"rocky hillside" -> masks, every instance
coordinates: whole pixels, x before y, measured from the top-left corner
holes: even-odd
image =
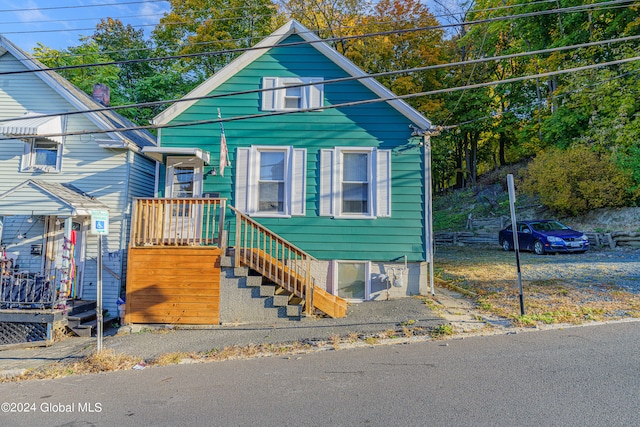
[[[467,189],[447,192],[446,194],[434,195],[434,231],[465,231],[470,214],[473,219],[491,218],[510,217],[508,194],[501,184],[479,184],[475,190]],[[557,219],[571,227],[582,231],[603,233],[620,231],[629,232],[640,232],[640,207],[636,207],[609,209],[598,209],[577,217],[568,217],[558,216],[542,205],[538,200],[522,195],[517,195],[516,207],[518,219]]]

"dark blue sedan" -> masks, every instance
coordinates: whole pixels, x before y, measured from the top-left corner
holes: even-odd
[[[554,220],[533,220],[529,221],[521,221],[517,223],[519,248],[522,250],[532,251],[540,255],[547,253],[568,252],[586,252],[589,248],[589,241],[587,236],[583,233],[572,229]],[[512,226],[510,225],[499,232],[499,242],[505,251],[513,250],[513,235]]]

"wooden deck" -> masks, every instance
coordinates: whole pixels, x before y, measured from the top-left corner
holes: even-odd
[[[130,247],[129,252],[125,316],[125,323],[148,323],[210,325],[219,324],[220,292],[220,249],[216,247],[197,246],[177,247]]]

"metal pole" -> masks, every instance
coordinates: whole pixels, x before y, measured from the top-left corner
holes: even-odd
[[[434,276],[433,255],[434,249],[433,240],[433,218],[432,195],[432,179],[431,156],[430,133],[425,133],[423,137],[424,139],[425,175],[425,196],[427,208],[425,213],[426,217],[426,238],[427,252],[426,256],[429,268],[429,278],[430,290],[433,297],[435,295],[434,284]]]
[[[525,315],[523,290],[521,273],[521,269],[519,251],[518,229],[516,220],[515,205],[515,192],[514,179],[512,174],[508,174],[507,177],[511,215],[512,229],[514,249],[516,258],[517,275],[519,290],[519,298],[521,315]]]
[[[102,290],[102,234],[98,234],[98,242],[97,265],[97,285],[96,308],[97,330],[97,351],[99,354],[102,350],[103,338],[103,333]]]

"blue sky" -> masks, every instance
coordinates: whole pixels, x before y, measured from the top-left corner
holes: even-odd
[[[144,29],[148,35],[165,11],[169,10],[169,1],[147,0],[0,0],[0,33],[24,50],[31,52],[38,42],[48,47],[59,50],[80,44],[80,37],[91,35],[100,19],[109,17],[120,19],[125,25],[129,24],[138,29]]]

